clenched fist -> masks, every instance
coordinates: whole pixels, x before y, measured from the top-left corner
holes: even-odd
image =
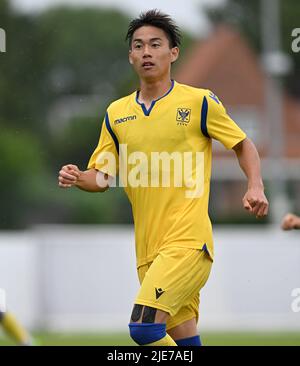
[[[69,164],[64,166],[63,166],[59,172],[58,181],[59,181],[58,185],[62,188],[69,188],[76,185],[81,174],[82,173],[76,165]]]
[[[261,218],[266,216],[268,213],[269,204],[267,199],[262,189],[249,189],[245,195],[243,199],[243,204],[245,209],[256,216],[257,218]]]

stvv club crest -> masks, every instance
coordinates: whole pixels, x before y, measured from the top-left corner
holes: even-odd
[[[190,121],[191,109],[185,108],[178,108],[177,111],[176,121],[179,122],[176,124],[181,125],[187,125],[189,122]]]

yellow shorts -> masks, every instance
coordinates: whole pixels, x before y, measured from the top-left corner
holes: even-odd
[[[206,251],[196,249],[177,247],[167,247],[160,251],[154,261],[138,268],[138,274],[141,286],[134,303],[156,308],[169,313],[170,315],[167,322],[167,329],[170,329],[188,320],[195,318],[198,322],[199,314],[199,301],[200,290],[205,284],[209,276],[212,264],[212,260]]]

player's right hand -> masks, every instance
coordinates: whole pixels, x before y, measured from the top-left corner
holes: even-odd
[[[59,187],[64,188],[69,188],[73,186],[77,183],[80,176],[81,172],[77,166],[75,165],[70,164],[63,166],[59,172],[58,181],[58,183]]]

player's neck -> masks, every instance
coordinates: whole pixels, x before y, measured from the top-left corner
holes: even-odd
[[[152,101],[160,98],[163,96],[170,90],[172,83],[172,82],[169,75],[168,77],[164,78],[166,79],[155,81],[149,81],[141,80],[140,82],[139,101],[140,103],[144,103],[146,107],[151,105]]]

